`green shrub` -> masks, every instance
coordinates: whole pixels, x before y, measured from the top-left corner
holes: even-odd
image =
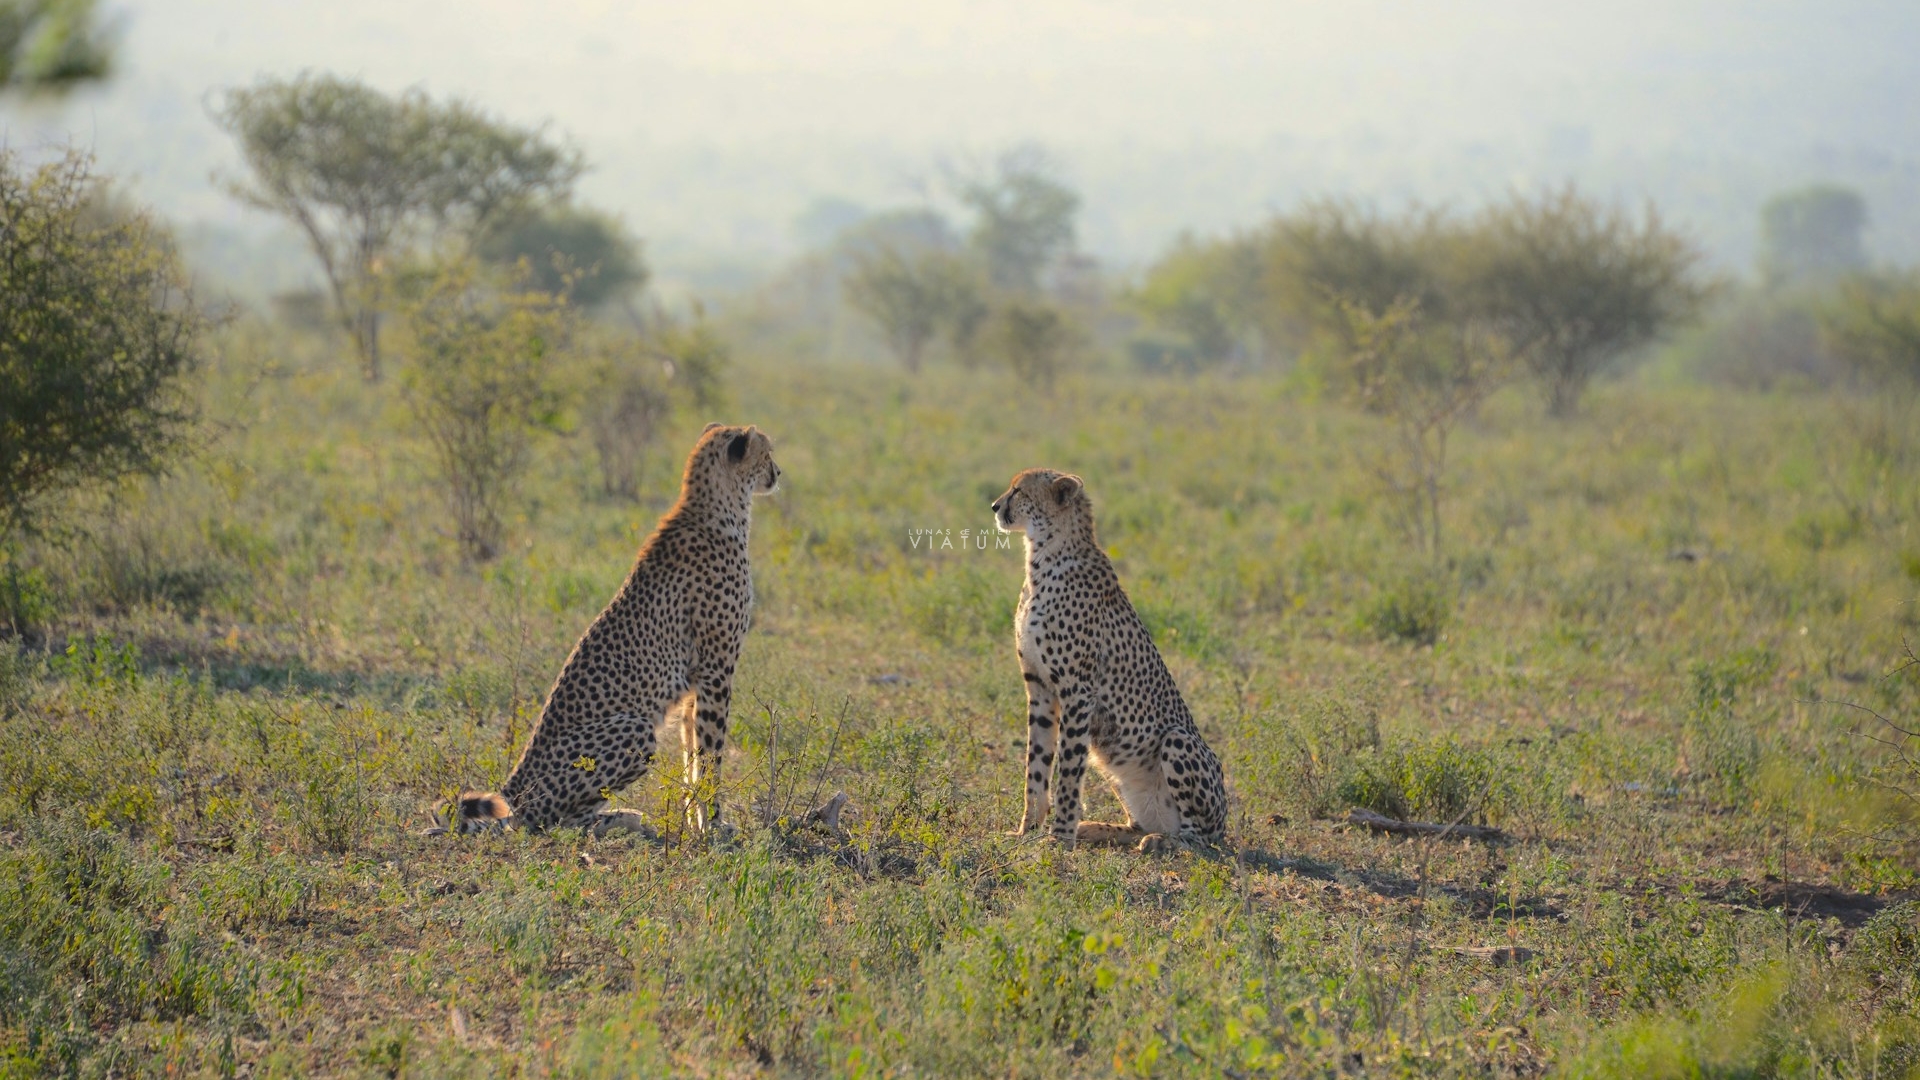
[[[8,984],[0,999],[8,1024],[20,1018],[42,994],[56,994],[90,1023],[116,1016],[166,1020],[247,1010],[258,973],[233,945],[218,943],[195,918],[170,906],[165,867],[139,859],[125,840],[64,817],[29,824],[23,844],[0,848],[0,953],[6,969],[18,975],[23,960],[38,976]]]
[[[509,968],[535,985],[543,985],[560,950],[561,920],[553,896],[546,890],[535,888],[493,902],[479,920],[480,937],[498,953]]]
[[[957,566],[949,565],[930,570],[911,584],[907,599],[907,612],[915,627],[936,641],[950,644],[1003,634],[1010,635],[1018,593],[984,567],[967,563]]]
[[[1363,693],[1324,694],[1310,698],[1290,715],[1264,718],[1251,725],[1252,747],[1243,761],[1229,764],[1246,789],[1276,793],[1292,813],[1303,818],[1323,818],[1342,813],[1347,806],[1342,788],[1357,759],[1378,749],[1381,739],[1377,705]]]
[[[0,631],[17,635],[42,628],[58,613],[56,598],[43,570],[36,567],[24,567],[9,558],[0,568]]]
[[[1419,645],[1434,645],[1451,619],[1454,598],[1452,589],[1439,575],[1425,573],[1416,573],[1401,578],[1376,593],[1372,601],[1361,613],[1361,625],[1383,640],[1398,640]]]
[[[1911,1014],[1920,1014],[1920,901],[1907,900],[1892,905],[1878,913],[1854,934],[1845,955],[1845,967],[1868,980],[1881,1000]]]
[[[1217,658],[1226,651],[1226,643],[1205,613],[1191,608],[1171,604],[1144,602],[1137,606],[1137,614],[1160,650],[1176,650],[1201,660]]]
[[[787,1060],[807,1054],[813,1027],[823,1019],[829,1003],[815,988],[845,967],[831,955],[836,942],[823,932],[822,903],[830,893],[817,874],[774,861],[765,848],[712,867],[694,904],[703,918],[681,954],[686,986],[714,1025],[774,1060]]]
[[[1337,797],[1347,805],[1361,807],[1397,819],[1448,822],[1459,820],[1484,820],[1486,812],[1504,801],[1504,786],[1487,754],[1446,739],[1402,749],[1385,749],[1357,758],[1337,789]]]

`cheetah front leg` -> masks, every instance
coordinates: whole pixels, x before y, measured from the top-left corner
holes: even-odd
[[[703,832],[720,828],[720,762],[726,746],[731,694],[730,671],[711,667],[696,679],[695,703],[692,710],[695,739],[688,744],[688,800],[694,827]]]
[[[1054,774],[1051,834],[1062,847],[1071,850],[1076,844],[1081,813],[1082,788],[1088,759],[1090,724],[1094,704],[1092,683],[1068,674],[1058,679],[1057,690],[1060,703],[1059,738]]]
[[[1022,664],[1028,699],[1028,727],[1024,811],[1020,826],[1009,835],[1023,835],[1041,824],[1048,810],[1048,785],[1054,762],[1060,710],[1059,698],[1043,676]]]

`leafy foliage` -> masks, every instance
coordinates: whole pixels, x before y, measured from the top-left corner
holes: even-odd
[[[1373,454],[1374,471],[1386,488],[1391,511],[1413,544],[1438,557],[1443,551],[1442,499],[1450,438],[1456,425],[1481,404],[1503,379],[1509,362],[1504,341],[1488,333],[1484,325],[1471,320],[1439,321],[1426,318],[1415,302],[1402,299],[1379,314],[1349,303],[1345,308],[1353,350],[1347,356],[1347,381],[1354,399],[1367,410],[1387,418],[1393,425],[1392,440]],[[1429,641],[1438,627],[1427,626],[1417,635]]]
[[[1175,335],[1181,346],[1175,349],[1154,348],[1150,341],[1135,345],[1136,357],[1155,367],[1194,370],[1221,365],[1241,356],[1251,359],[1264,351],[1265,342],[1260,331],[1262,268],[1258,247],[1243,237],[1209,245],[1184,236],[1148,273],[1143,283],[1128,296],[1128,305],[1156,327]]]
[[[1651,209],[1639,217],[1596,201],[1569,187],[1532,198],[1517,195],[1470,218],[1416,205],[1392,216],[1346,200],[1314,199],[1253,234],[1201,244],[1184,239],[1151,270],[1135,304],[1156,324],[1183,337],[1197,359],[1222,356],[1242,342],[1299,349],[1315,362],[1338,364],[1357,350],[1352,309],[1380,315],[1401,304],[1432,324],[1476,325],[1479,333],[1498,335],[1540,382],[1554,416],[1572,412],[1590,380],[1607,365],[1657,340],[1695,314],[1708,294],[1696,271],[1701,255],[1688,239],[1667,227]]]
[[[22,90],[28,93],[57,93],[108,77],[113,67],[114,28],[102,24],[98,14],[98,0],[0,0],[0,90]]]
[[[584,361],[584,383],[579,407],[597,458],[602,495],[638,501],[646,452],[678,409],[709,410],[724,402],[722,378],[731,358],[731,349],[698,307],[687,317],[678,317],[656,306],[643,334],[624,334],[581,326],[576,336],[576,351]]]
[[[510,268],[524,260],[531,269],[530,286],[550,294],[566,293],[573,303],[586,309],[628,300],[647,283],[649,273],[638,240],[629,235],[621,221],[609,215],[569,204],[534,206],[509,215],[496,215],[476,237],[475,252],[483,259]]]
[[[87,157],[76,152],[30,173],[15,154],[0,154],[0,536],[33,524],[36,503],[56,491],[131,475],[156,475],[182,444],[196,413],[187,378],[194,370],[205,319],[194,303],[171,245],[143,213],[115,217],[99,212],[100,187]]]
[[[957,254],[936,250],[904,252],[891,246],[859,254],[843,285],[848,302],[872,320],[885,336],[890,349],[911,373],[920,371],[926,348],[944,328],[957,340],[970,335],[969,315],[981,306],[980,289],[971,266]]]
[[[1046,390],[1051,389],[1079,335],[1069,318],[1058,306],[1042,300],[1028,300],[1015,297],[1006,299],[993,311],[982,333],[984,351],[1002,359],[1022,383]]]
[[[1039,289],[1043,272],[1056,257],[1072,248],[1076,233],[1074,218],[1080,206],[1080,197],[1059,179],[1054,164],[1040,148],[1026,145],[1004,153],[989,173],[959,179],[957,196],[975,215],[968,241],[984,265],[989,282],[996,288],[1031,294]]]

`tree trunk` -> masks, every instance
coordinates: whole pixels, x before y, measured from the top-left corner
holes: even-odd
[[[1577,414],[1579,402],[1583,392],[1586,380],[1571,373],[1562,373],[1552,378],[1549,385],[1548,407],[1549,415],[1557,419],[1567,419]]]
[[[360,362],[363,377],[367,382],[376,383],[382,379],[382,368],[379,344],[381,313],[371,308],[363,308],[355,314],[352,335],[356,354]]]

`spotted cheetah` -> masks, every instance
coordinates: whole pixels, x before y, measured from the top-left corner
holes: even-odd
[[[1049,772],[1054,778],[1052,837],[1070,850],[1077,841],[1137,844],[1141,851],[1163,850],[1176,842],[1218,841],[1223,835],[1227,805],[1220,762],[1202,737],[1171,676],[1121,586],[1111,562],[1097,542],[1091,504],[1081,478],[1046,469],[1029,469],[1015,476],[1008,490],[991,504],[999,530],[1024,534],[1027,573],[1015,617],[1016,645],[1028,695],[1028,743],[1024,816],[1015,836],[1040,826],[1048,806]],[[1088,757],[1107,775],[1129,818],[1125,825],[1081,821],[1081,788]]]
[[[635,566],[608,606],[595,618],[566,661],[550,693],[527,747],[500,793],[466,792],[441,818],[443,831],[470,832],[510,827],[540,830],[566,826],[604,832],[647,832],[637,811],[606,809],[610,796],[642,777],[654,758],[659,725],[679,715],[690,792],[689,808],[698,828],[719,824],[717,781],[727,733],[732,677],[749,622],[752,599],[748,546],[752,496],[774,492],[781,474],[768,437],[756,428],[708,425],[688,458],[679,499],[641,548]]]

